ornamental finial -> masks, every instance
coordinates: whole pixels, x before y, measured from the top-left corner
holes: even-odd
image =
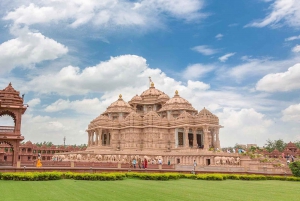
[[[151,83],[151,87],[154,87],[154,83],[152,81]]]
[[[175,93],[175,95],[178,95],[178,90],[176,90]]]
[[[122,95],[120,93],[119,98],[120,99],[122,99]]]

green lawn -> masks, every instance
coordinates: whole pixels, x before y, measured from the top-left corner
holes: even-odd
[[[141,200],[156,200],[160,201],[165,200],[188,200],[215,201],[219,200],[238,201],[265,201],[269,200],[276,201],[282,201],[286,200],[291,201],[300,201],[300,182],[280,181],[239,181],[237,180],[213,181],[182,179],[173,181],[149,181],[134,179],[126,179],[122,181],[89,181],[71,180],[63,179],[65,180],[47,181],[6,181],[0,180],[0,201],[16,201],[20,200],[37,201],[43,201],[47,200],[56,201],[92,201],[97,200],[101,201],[114,200],[128,200],[132,201]]]

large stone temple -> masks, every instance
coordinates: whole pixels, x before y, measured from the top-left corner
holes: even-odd
[[[120,154],[133,153],[153,154],[160,155],[180,153],[193,153],[205,152],[211,148],[220,149],[219,130],[223,126],[220,126],[218,117],[205,108],[199,112],[185,99],[179,95],[178,91],[175,91],[175,95],[171,98],[163,92],[155,88],[153,81],[150,87],[140,95],[135,95],[128,103],[122,99],[122,95],[114,102],[101,114],[89,123],[87,131],[88,133],[88,146],[87,151],[103,154],[109,151]]]

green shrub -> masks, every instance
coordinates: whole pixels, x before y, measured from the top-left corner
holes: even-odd
[[[300,177],[300,161],[295,161],[297,162],[293,162],[289,164],[289,168],[290,168],[292,172],[295,177]]]

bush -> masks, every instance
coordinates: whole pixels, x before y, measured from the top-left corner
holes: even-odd
[[[300,177],[300,161],[295,161],[297,162],[293,162],[289,164],[289,168],[290,168],[292,172],[295,177]]]
[[[1,179],[6,180],[24,181],[42,181],[53,180],[57,180],[62,179],[62,173],[56,172],[28,172],[24,173],[5,173],[1,174]]]

